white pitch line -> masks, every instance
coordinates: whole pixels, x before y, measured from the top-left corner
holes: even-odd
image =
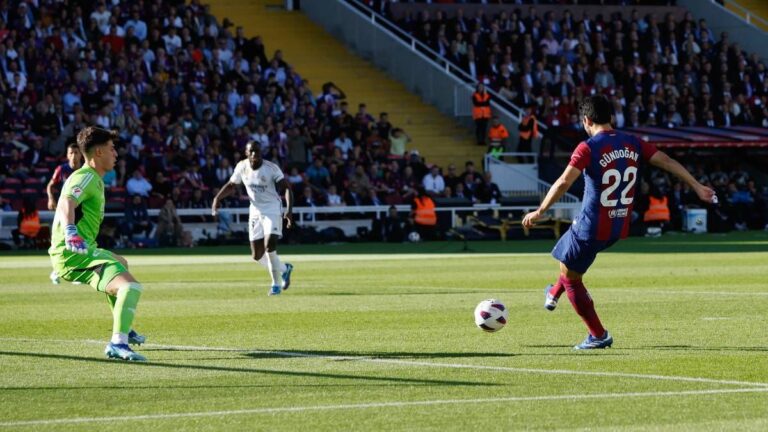
[[[164,414],[131,415],[128,419],[132,421],[206,417],[222,417],[236,415],[286,413],[313,411],[349,410],[359,409],[446,405],[538,401],[577,400],[652,397],[650,398],[749,393],[768,392],[768,388],[738,388],[736,389],[722,389],[658,392],[603,393],[595,394],[585,394],[511,397],[476,399],[454,399],[399,402],[380,402],[356,404],[323,405],[288,407],[256,408],[252,409]],[[91,417],[29,420],[5,422],[0,422],[0,427],[10,427],[92,423],[123,421],[128,417],[121,417]]]
[[[298,358],[313,358],[340,361],[356,361],[370,363],[389,364],[405,366],[415,366],[436,368],[482,370],[504,372],[555,375],[591,376],[681,382],[689,382],[726,385],[746,386],[760,388],[768,388],[768,383],[732,380],[724,380],[709,378],[618,372],[609,372],[557,369],[544,369],[478,365],[470,364],[429,362],[389,359],[361,356],[335,356],[294,352],[244,349],[238,348],[153,344],[149,343],[142,346],[148,347],[183,350],[227,352],[235,352],[255,354],[267,354]],[[48,342],[73,343],[103,344],[103,341],[89,340],[51,340],[0,338],[5,341]]]
[[[706,295],[721,296],[768,296],[768,292],[755,292],[733,291],[696,291],[674,290],[653,290],[645,289],[642,287],[632,287],[631,289],[611,288],[598,288],[594,291],[622,292],[633,295],[644,294],[650,294],[687,295],[708,296]]]
[[[466,259],[469,255],[462,253],[441,253],[388,254],[325,254],[321,255],[307,254],[280,255],[283,261],[296,262],[363,261],[398,261],[418,259],[423,260]],[[130,265],[151,266],[183,264],[187,265],[202,264],[255,264],[247,252],[242,254],[230,255],[187,255],[183,256],[167,255],[125,255]],[[50,259],[41,257],[30,257],[23,259],[15,260],[15,259],[0,261],[0,269],[37,268],[45,268],[50,267]],[[546,252],[523,252],[519,253],[475,253],[470,256],[473,258],[503,258],[542,257],[550,254]]]

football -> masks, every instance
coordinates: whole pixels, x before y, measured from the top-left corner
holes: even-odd
[[[421,238],[418,232],[414,231],[408,234],[408,240],[411,242],[418,242],[422,239]]]
[[[506,325],[508,317],[508,311],[506,307],[501,301],[494,299],[490,299],[480,302],[476,307],[474,312],[475,324],[481,329],[487,332],[495,332],[501,329]]]

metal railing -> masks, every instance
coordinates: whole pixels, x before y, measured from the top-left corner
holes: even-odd
[[[535,184],[534,188],[529,190],[519,190],[507,191],[506,196],[526,196],[537,195],[541,201],[546,195],[553,185],[535,177],[530,176],[519,170],[514,170],[514,175],[522,177],[530,184]],[[484,161],[485,172],[491,170],[491,165],[515,167],[514,165],[501,160],[490,154],[486,154]],[[517,157],[531,158],[534,165],[538,163],[538,154],[532,153],[509,152],[497,155],[502,157],[519,158]],[[566,205],[580,205],[581,201],[576,195],[566,192],[559,202]]]
[[[403,45],[422,58],[453,77],[467,90],[465,102],[469,103],[472,94],[477,80],[461,68],[439,54],[430,47],[402,29],[398,25],[370,8],[358,0],[336,0],[341,4],[346,6],[351,10],[363,16],[376,26],[394,38],[400,40]],[[519,123],[525,114],[524,109],[519,107],[486,85],[486,90],[491,96],[491,101],[494,108],[499,111],[514,119]],[[454,116],[465,116],[469,115],[463,105],[456,105]],[[546,125],[538,121],[539,130],[543,131],[547,129]],[[455,89],[454,96],[458,102],[459,90]]]
[[[337,222],[342,223],[346,220],[360,220],[359,215],[364,214],[368,215],[370,220],[375,213],[377,218],[381,217],[389,211],[389,205],[379,206],[352,206],[330,207],[293,207],[293,213],[294,219],[298,225],[311,225],[317,220],[316,215],[349,215],[347,219],[342,218],[322,221],[326,223],[331,222]],[[537,208],[538,204],[507,206],[495,204],[476,204],[471,206],[449,207],[438,207],[434,210],[439,213],[448,212],[451,216],[451,227],[456,228],[459,222],[458,214],[462,214],[487,211],[531,211]],[[579,209],[581,204],[564,201],[554,205],[550,211],[554,214],[561,214],[572,218]],[[223,208],[219,210],[229,212],[233,224],[246,224],[249,216],[249,206],[233,208]],[[14,211],[0,211],[0,239],[4,230],[15,228],[18,212]],[[211,210],[206,208],[198,209],[177,209],[177,214],[181,217],[211,217]],[[42,223],[52,223],[55,211],[40,211],[39,216]],[[105,219],[119,219],[125,217],[125,212],[106,212]],[[396,205],[398,212],[403,213],[411,211],[411,205]],[[160,209],[148,209],[150,219],[155,220],[160,213]],[[215,233],[216,222],[202,222],[210,225]]]
[[[710,2],[719,6],[730,13],[740,18],[750,25],[768,34],[768,21],[760,16],[755,14],[735,1],[729,0],[724,1],[727,4],[721,4],[714,0],[710,0]],[[732,7],[735,11],[728,8]]]

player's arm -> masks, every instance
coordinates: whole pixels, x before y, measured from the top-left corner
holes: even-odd
[[[54,186],[58,183],[60,174],[60,167],[57,167],[53,175],[47,185],[46,189],[48,200],[48,210],[56,210],[56,202],[54,194]]]
[[[562,175],[555,181],[537,210],[526,214],[523,220],[523,226],[529,228],[533,226],[536,221],[558,201],[562,198],[562,197],[579,177],[582,171],[570,164],[564,171]]]
[[[88,247],[84,239],[79,235],[75,221],[75,211],[78,205],[77,201],[73,198],[62,193],[57,206],[55,206],[56,210],[56,214],[55,218],[65,227],[65,249],[78,254],[86,254]]]
[[[708,203],[717,203],[717,198],[713,189],[703,185],[695,179],[685,167],[662,151],[657,151],[650,157],[649,162],[653,165],[675,175],[689,185],[696,193],[701,200]]]
[[[223,186],[214,198],[212,202],[212,215],[216,216],[219,205],[222,200],[232,195],[236,192],[237,188],[237,184],[230,181]]]
[[[286,203],[286,212],[284,217],[286,221],[286,228],[291,228],[293,223],[292,214],[292,210],[294,203],[294,199],[291,187],[287,180],[284,178],[277,182],[277,186],[278,192],[284,196]]]

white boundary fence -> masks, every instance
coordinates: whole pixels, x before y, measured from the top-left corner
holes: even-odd
[[[335,226],[341,228],[349,235],[353,234],[357,227],[362,226],[371,227],[371,223],[374,216],[378,218],[385,216],[390,206],[345,206],[343,207],[294,207],[293,212],[295,223],[300,226],[309,226],[320,228]],[[439,213],[450,213],[451,228],[457,228],[463,223],[461,216],[483,212],[525,212],[535,210],[537,205],[526,205],[508,206],[485,204],[478,204],[473,206],[455,207],[439,207],[434,210]],[[18,213],[14,211],[0,211],[0,239],[9,239],[11,230],[16,228],[16,221]],[[578,203],[558,203],[549,211],[553,216],[563,219],[572,219],[582,206]],[[247,224],[249,212],[248,206],[241,208],[224,208],[220,210],[228,212],[232,217],[232,228],[241,229]],[[193,232],[193,237],[200,238],[203,230],[215,233],[217,224],[214,220],[209,222],[184,222],[185,228]],[[210,209],[177,209],[179,217],[211,216]],[[41,223],[50,224],[53,219],[54,211],[39,211]],[[119,219],[125,216],[123,212],[107,212],[104,219]],[[155,221],[161,210],[151,208],[148,212],[151,220]],[[410,205],[397,205],[398,213],[405,213],[411,210]],[[339,215],[339,218],[318,220],[317,215]],[[361,214],[369,215],[361,218]]]

